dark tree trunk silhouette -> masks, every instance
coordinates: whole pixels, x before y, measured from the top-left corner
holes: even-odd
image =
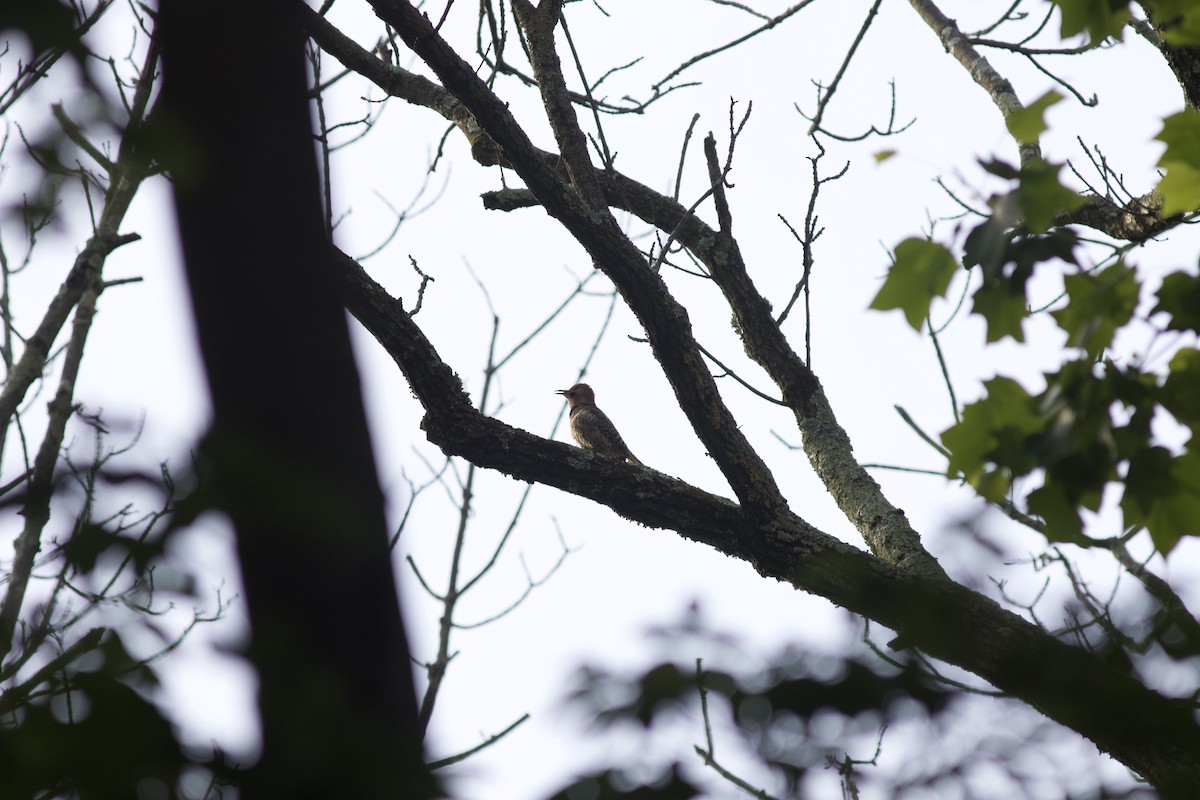
[[[308,106],[299,9],[294,3],[166,0],[159,11],[165,88],[158,127],[163,160],[171,171],[191,296],[215,413],[203,455],[212,472],[213,497],[234,521],[252,632],[247,654],[258,672],[264,751],[243,785],[247,797],[428,797],[435,793],[423,759],[409,656],[388,549],[386,524],[340,290],[323,221]]]

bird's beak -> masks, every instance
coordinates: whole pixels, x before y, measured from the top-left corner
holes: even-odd
[[[567,395],[569,392],[569,390],[556,390],[555,393],[561,395]]]

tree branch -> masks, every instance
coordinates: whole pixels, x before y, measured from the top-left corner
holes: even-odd
[[[911,4],[921,18],[936,34],[948,53],[954,56],[977,84],[986,90],[994,103],[1006,119],[1013,112],[1024,108],[1010,82],[996,71],[990,64],[972,45],[968,37],[959,30],[955,21],[947,18],[931,0],[910,0]],[[1041,155],[1037,140],[1030,142],[1017,142],[1020,154],[1020,161],[1023,166]]]
[[[394,359],[427,412],[422,424],[431,441],[447,452],[524,481],[540,482],[604,504],[623,516],[650,527],[665,528],[751,564],[762,575],[781,580],[898,631],[927,654],[970,671],[1086,737],[1160,787],[1200,787],[1194,754],[1200,746],[1200,733],[1189,703],[1168,699],[1092,655],[1060,641],[986,597],[946,579],[891,565],[821,532],[790,513],[768,520],[721,498],[660,473],[541,438],[485,416],[470,405],[459,381],[418,327],[350,257],[338,253],[337,262],[346,285],[348,308]]]
[[[660,275],[647,269],[644,258],[607,210],[590,209],[541,156],[506,107],[432,28],[427,17],[403,0],[372,0],[377,13],[393,27],[486,128],[549,214],[559,220],[610,278],[645,329],[652,348],[676,394],[681,409],[742,502],[769,517],[787,506],[767,466],[739,429],[738,423],[723,401],[695,341],[687,311],[670,294]]]
[[[1146,24],[1134,19],[1131,24],[1135,30],[1160,51],[1167,65],[1180,84],[1186,106],[1193,109],[1200,108],[1200,47],[1175,46],[1165,40],[1163,33],[1178,25],[1178,20],[1161,21],[1156,19],[1151,6],[1142,2],[1138,2],[1147,17]]]

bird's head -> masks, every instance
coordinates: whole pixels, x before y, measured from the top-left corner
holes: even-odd
[[[594,403],[595,395],[591,387],[587,384],[579,383],[566,390],[558,390],[556,393],[566,397],[570,406],[573,407],[583,404],[590,404]]]

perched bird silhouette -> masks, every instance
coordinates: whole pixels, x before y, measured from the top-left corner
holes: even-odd
[[[588,384],[579,383],[566,390],[558,390],[557,393],[566,397],[569,405],[570,413],[570,427],[573,437],[580,446],[600,453],[628,460],[635,464],[642,465],[641,461],[632,454],[611,421],[595,404],[595,393]]]

